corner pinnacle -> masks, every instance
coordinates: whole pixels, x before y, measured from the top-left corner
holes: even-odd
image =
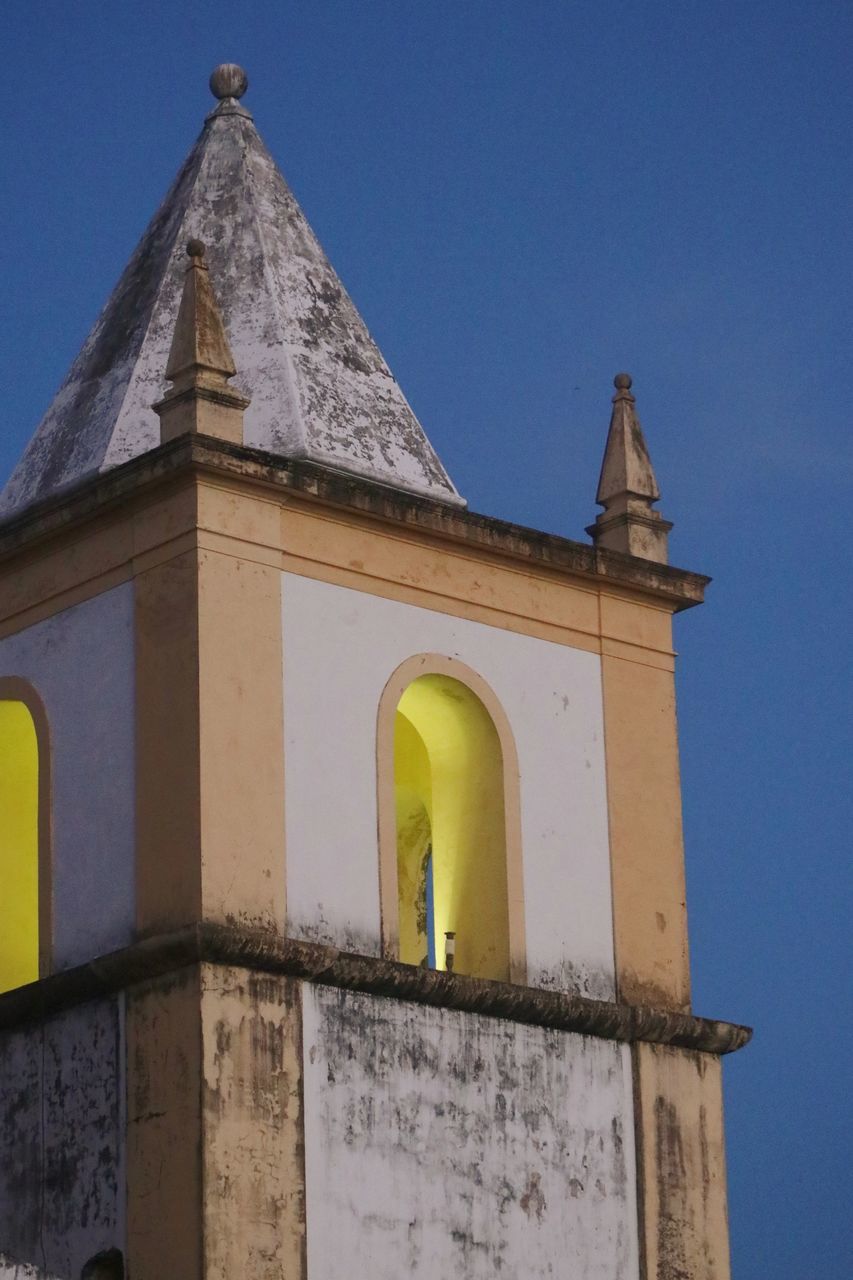
[[[153,407],[161,419],[161,443],[187,432],[216,436],[238,443],[243,443],[243,412],[250,402],[248,398],[227,385],[227,380],[237,372],[210,280],[203,241],[192,239],[185,245],[189,259],[165,376],[174,386]]]
[[[663,563],[667,563],[667,535],[672,526],[652,505],[661,497],[631,391],[632,379],[626,372],[615,375],[612,414],[595,501],[605,509],[587,529],[596,546],[618,551]]]

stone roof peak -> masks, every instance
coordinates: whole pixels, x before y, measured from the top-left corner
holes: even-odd
[[[201,240],[215,286],[224,339],[237,370],[232,391],[250,399],[244,418],[245,444],[280,457],[305,459],[404,491],[457,505],[464,504],[260,136],[242,100],[249,82],[244,71],[234,64],[223,64],[211,74],[211,89],[218,102],[128,264],[0,498],[0,518],[158,446],[161,432],[152,406],[162,400],[184,284],[187,240]]]
[[[595,501],[605,509],[587,530],[597,545],[663,563],[667,562],[667,535],[672,526],[652,505],[661,496],[631,391],[632,379],[628,373],[618,373],[614,379],[615,394],[612,399],[613,408]]]

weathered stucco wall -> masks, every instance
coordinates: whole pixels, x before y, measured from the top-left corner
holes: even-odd
[[[44,1022],[0,1032],[0,1276],[4,1266],[13,1274],[16,1266],[37,1268],[39,1273],[75,1280],[87,1259],[104,1248],[124,1248],[124,1059],[121,997],[87,1003]]]
[[[205,1280],[233,1280],[238,1275],[257,1280],[295,1280],[302,1274],[305,1224],[302,1107],[301,1014],[300,984],[292,979],[223,966],[204,965],[201,976],[205,1153],[204,1158]]]
[[[634,1048],[642,1188],[641,1197],[646,1263],[648,1280],[730,1280],[730,1272],[720,1059],[709,1054],[638,1042]]]
[[[304,1222],[300,984],[293,978],[201,963],[136,986],[128,996],[128,1274],[143,1277],[175,1274],[187,1280],[231,1280],[238,1274],[257,1280],[297,1279],[303,1275]]]
[[[337,1280],[346,1274],[396,1280],[403,1275],[491,1280],[496,1274],[535,1280],[560,1274],[592,1280],[634,1280],[638,1277],[634,1149],[630,1059],[626,1045],[326,988],[303,988],[306,1199],[308,1274],[312,1280]]]
[[[600,658],[588,652],[288,573],[282,576],[288,929],[290,933],[377,955],[380,945],[376,778],[376,721],[381,693],[394,670],[411,655],[433,652],[465,662],[490,685],[510,721],[519,756],[523,870],[528,982],[610,999],[614,996],[612,923],[600,669]]]
[[[32,683],[44,703],[49,725],[52,771],[53,967],[64,968],[132,942],[134,915],[134,687],[133,587],[126,583],[0,641],[0,676],[18,676]]]

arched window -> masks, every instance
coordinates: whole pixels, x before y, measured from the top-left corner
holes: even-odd
[[[48,931],[45,927],[49,898],[42,883],[45,879],[47,762],[40,759],[41,706],[23,682],[0,679],[0,992],[37,980],[43,970]]]
[[[523,925],[518,808],[518,774],[511,732],[495,696],[484,682],[461,663],[426,654],[403,665],[388,684],[380,710],[380,862],[385,950],[404,962],[505,981],[523,979]]]

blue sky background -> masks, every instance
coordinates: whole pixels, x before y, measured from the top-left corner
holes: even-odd
[[[629,369],[669,518],[673,563],[714,575],[706,605],[678,620],[680,721],[696,1011],[756,1024],[754,1045],[725,1063],[733,1260],[735,1280],[847,1280],[853,1271],[850,1157],[851,641],[853,422],[850,405],[853,7],[848,0],[628,3],[605,0],[302,0],[298,3],[31,3],[3,6],[6,73],[3,132],[0,480],[11,470],[211,107],[206,77],[219,60],[243,62],[252,80],[246,104],[452,475],[474,509],[581,539],[590,520],[615,371]]]

